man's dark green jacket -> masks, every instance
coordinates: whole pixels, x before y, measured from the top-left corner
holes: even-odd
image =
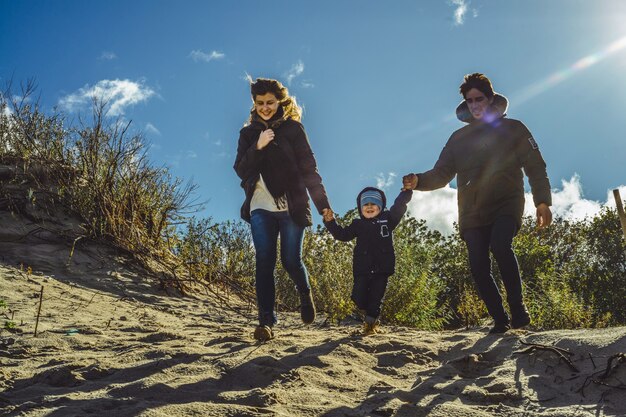
[[[516,220],[519,230],[524,209],[524,189],[523,172],[528,178],[535,206],[541,203],[551,205],[550,183],[546,171],[546,165],[532,135],[522,122],[504,117],[508,103],[507,98],[496,94],[491,110],[494,115],[492,122],[474,121],[464,102],[457,109],[457,117],[468,124],[452,134],[442,151],[433,169],[419,174],[417,190],[426,191],[437,189],[447,185],[456,175],[458,194],[459,226],[462,235],[465,229],[489,225],[499,216],[511,215]]]

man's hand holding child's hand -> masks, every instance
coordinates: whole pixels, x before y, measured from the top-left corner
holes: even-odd
[[[412,173],[407,175],[403,176],[403,186],[402,191],[411,190],[413,190],[417,187],[418,183],[418,178],[416,174]]]
[[[325,222],[329,222],[334,220],[334,215],[333,211],[329,208],[324,208],[322,211],[323,217],[323,221]]]

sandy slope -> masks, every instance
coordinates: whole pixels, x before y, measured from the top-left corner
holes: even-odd
[[[387,326],[384,334],[361,338],[355,323],[330,328],[321,326],[321,317],[314,326],[302,326],[296,314],[282,314],[275,340],[260,345],[251,338],[254,312],[252,306],[222,307],[213,296],[200,299],[168,297],[153,290],[154,286],[139,279],[141,274],[103,248],[81,247],[67,268],[67,247],[32,238],[11,241],[11,231],[4,228],[0,250],[0,298],[7,302],[0,324],[12,316],[24,333],[0,333],[0,415],[15,416],[390,416],[626,416],[626,391],[592,382],[590,375],[603,384],[626,386],[626,363],[621,364],[607,380],[599,379],[610,355],[626,351],[626,328],[537,332],[512,332],[503,337],[486,336],[486,328],[469,331],[425,332]],[[576,372],[551,352],[514,353],[525,348],[521,341],[557,346],[571,351]],[[44,299],[37,337],[33,336],[40,286],[44,285]]]

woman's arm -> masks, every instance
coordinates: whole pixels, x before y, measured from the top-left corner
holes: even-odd
[[[305,131],[303,126],[299,123],[297,123],[295,139],[293,147],[298,170],[311,197],[319,213],[322,214],[324,208],[330,208],[330,204],[320,175],[318,171],[316,161]]]
[[[239,177],[244,180],[259,172],[259,165],[263,154],[262,150],[258,150],[257,147],[258,138],[252,138],[250,134],[256,134],[256,131],[249,131],[244,128],[240,132],[236,159],[234,165],[234,169]]]

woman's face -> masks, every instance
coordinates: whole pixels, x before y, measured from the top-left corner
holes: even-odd
[[[465,100],[471,113],[474,118],[478,120],[482,120],[486,115],[493,98],[489,99],[479,89],[473,88],[467,92],[465,96]]]
[[[263,95],[257,95],[254,101],[254,107],[257,114],[264,120],[270,120],[274,116],[278,109],[279,102],[274,94],[270,93],[267,93]]]

